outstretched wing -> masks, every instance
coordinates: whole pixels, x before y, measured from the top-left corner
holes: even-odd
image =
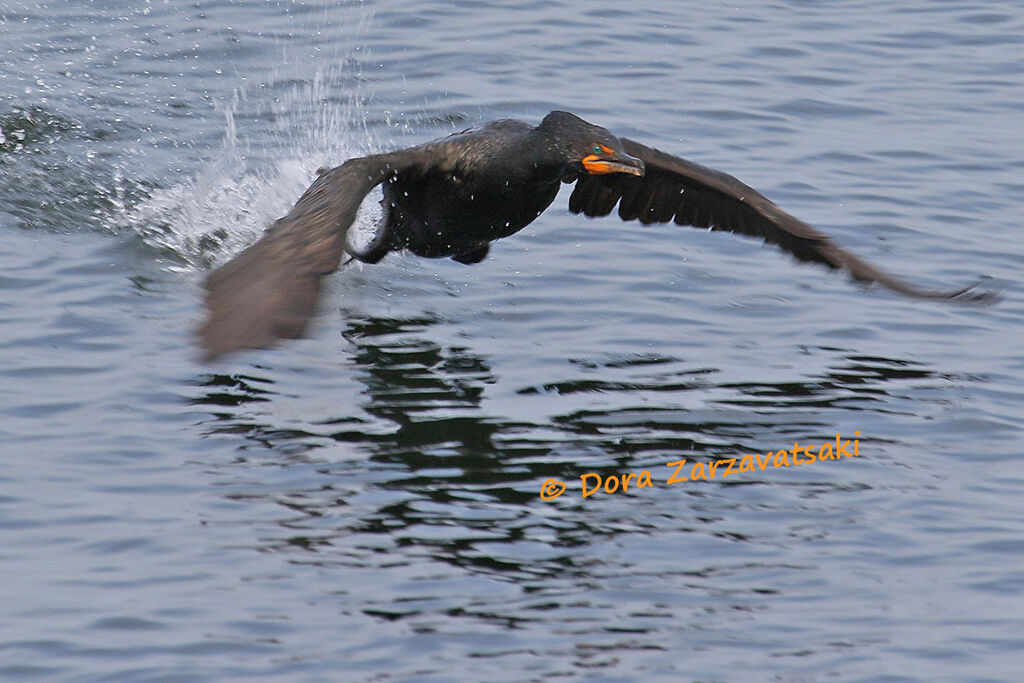
[[[621,139],[626,153],[644,160],[646,169],[643,177],[622,174],[581,175],[570,198],[569,208],[573,212],[593,216],[607,216],[618,204],[620,217],[625,220],[638,220],[645,224],[669,222],[754,236],[781,247],[803,261],[822,263],[834,269],[845,269],[858,281],[878,283],[903,294],[915,297],[978,301],[993,298],[992,293],[971,291],[973,287],[947,291],[922,290],[880,270],[835,244],[829,236],[816,230],[782,210],[764,196],[732,176],[653,149],[627,139]]]
[[[274,224],[261,239],[209,275],[205,281],[207,318],[198,333],[208,359],[238,349],[264,347],[279,339],[301,337],[314,311],[322,278],[337,269],[344,253],[347,233],[366,194],[393,172],[386,155],[353,159],[321,174],[300,198],[290,212]]]

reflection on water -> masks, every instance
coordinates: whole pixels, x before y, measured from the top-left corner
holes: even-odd
[[[402,542],[437,544],[433,532],[421,537],[422,524],[486,529],[499,540],[504,524],[494,525],[491,513],[478,509],[482,522],[460,515],[461,506],[486,501],[514,506],[500,508],[515,520],[537,506],[540,483],[551,477],[574,483],[583,471],[608,475],[659,467],[677,458],[706,462],[786,445],[793,440],[826,441],[834,437],[833,421],[822,415],[831,410],[885,413],[893,410],[904,387],[946,379],[916,361],[836,353],[838,360],[822,373],[795,381],[714,384],[717,369],[705,367],[679,371],[661,371],[672,359],[641,355],[609,360],[577,360],[573,364],[586,368],[616,367],[633,373],[630,381],[566,380],[518,390],[525,402],[541,392],[555,392],[571,401],[574,394],[650,391],[698,392],[721,397],[702,409],[643,405],[598,410],[590,400],[582,407],[536,422],[510,421],[488,414],[482,405],[489,387],[499,380],[487,358],[466,347],[445,346],[430,338],[436,318],[357,317],[346,321],[343,336],[351,346],[342,350],[363,388],[361,406],[319,406],[317,412],[282,427],[273,404],[281,397],[272,379],[248,374],[202,376],[197,383],[202,391],[192,404],[205,407],[215,419],[203,422],[207,435],[236,434],[269,451],[263,464],[313,464],[316,474],[304,489],[267,492],[268,500],[311,518],[333,518],[333,533],[411,533]],[[336,508],[348,508],[349,502],[337,495],[338,478],[351,474],[351,456],[377,463],[369,488],[410,494],[396,500],[389,496],[354,517],[349,509],[334,517]],[[774,473],[747,473],[723,485],[771,484]],[[322,553],[329,542],[313,543],[304,535],[290,539],[287,544]],[[429,515],[412,505],[413,500],[428,500],[437,505]],[[518,539],[515,524],[503,528],[506,542]],[[587,533],[602,534],[611,530],[585,524]],[[457,558],[461,540],[444,544]],[[578,494],[558,505],[578,503]],[[281,524],[295,529],[295,517]]]
[[[771,384],[739,383],[724,385],[742,394],[740,398],[724,401],[730,404],[755,408],[775,409],[782,407],[798,408],[803,407],[823,408],[841,406],[848,410],[886,410],[883,406],[890,404],[886,399],[891,397],[891,389],[884,388],[886,383],[904,380],[936,378],[936,374],[924,368],[923,364],[908,360],[898,360],[854,355],[845,357],[843,362],[812,381],[791,382]],[[881,404],[868,408],[861,405],[864,400]]]
[[[487,362],[464,348],[454,347],[445,348],[419,336],[437,321],[429,318],[402,320],[379,318],[365,318],[348,322],[344,337],[355,345],[354,360],[360,371],[355,375],[365,386],[369,400],[364,409],[371,415],[394,424],[395,430],[387,446],[378,445],[382,453],[412,457],[441,448],[448,448],[466,457],[495,452],[491,437],[495,429],[475,416],[486,385],[495,381]]]
[[[254,445],[235,449],[236,460],[204,463],[226,500],[246,502],[255,551],[286,557],[289,563],[364,578],[367,587],[347,585],[335,597],[345,612],[441,638],[468,631],[524,639],[523,651],[559,653],[578,667],[614,668],[623,658],[671,655],[657,643],[682,631],[695,647],[713,647],[723,633],[741,643],[752,618],[772,623],[779,600],[829,605],[849,576],[828,577],[811,548],[835,542],[834,529],[857,529],[854,553],[878,532],[864,520],[872,498],[887,487],[878,450],[861,443],[862,459],[743,474],[726,480],[666,487],[664,463],[682,458],[704,462],[801,442],[826,441],[834,437],[835,411],[883,416],[901,403],[900,395],[948,381],[922,363],[820,348],[834,359],[823,372],[772,382],[725,382],[721,368],[679,365],[678,359],[651,354],[573,360],[570,368],[605,373],[614,365],[617,381],[569,379],[521,387],[515,392],[523,402],[555,395],[565,410],[532,421],[510,420],[487,410],[489,395],[508,383],[499,358],[476,352],[472,340],[458,346],[441,343],[439,317],[353,316],[344,323],[339,363],[359,384],[360,405],[312,405],[296,420],[287,391],[270,379],[282,372],[202,375],[194,403],[214,416],[202,424],[209,436],[230,433]],[[648,468],[659,481],[655,488],[581,499],[578,481],[584,471],[613,476]],[[548,477],[569,482],[569,492],[551,503],[537,495]],[[470,655],[510,657],[506,648],[484,641],[467,644]],[[573,634],[574,649],[564,652],[547,645],[550,629]],[[637,399],[635,403],[601,409],[595,399],[621,394]],[[872,588],[857,584],[847,589],[852,601],[872,600]],[[870,641],[861,628],[842,635],[852,649]],[[660,405],[639,400],[646,391],[667,399]],[[681,399],[694,394],[702,398],[687,409]],[[208,522],[237,526],[237,519]],[[864,477],[864,462],[877,474]]]
[[[936,373],[918,361],[855,355],[844,356],[821,374],[794,381],[766,382],[712,382],[719,370],[705,367],[660,373],[656,366],[676,359],[643,357],[605,361],[574,361],[575,365],[593,368],[632,368],[637,371],[631,381],[573,379],[520,388],[523,399],[546,392],[568,397],[577,393],[723,391],[728,394],[714,401],[715,405],[743,407],[742,420],[696,421],[683,419],[689,412],[678,408],[641,407],[603,411],[589,409],[551,416],[552,423],[503,422],[480,411],[487,387],[498,381],[486,358],[465,347],[445,347],[427,337],[435,318],[402,319],[367,317],[347,321],[343,335],[354,346],[349,355],[357,371],[353,374],[364,385],[366,400],[359,408],[380,422],[369,430],[365,419],[341,416],[317,421],[316,425],[350,427],[329,434],[336,441],[363,444],[377,457],[415,458],[427,454],[448,458],[500,456],[502,463],[519,454],[547,454],[566,442],[585,443],[606,453],[632,456],[647,450],[705,451],[721,447],[725,436],[739,448],[778,423],[766,418],[776,414],[813,416],[806,408],[885,412],[890,409],[902,381],[951,379],[951,375]],[[212,407],[237,408],[274,400],[274,380],[243,374],[225,375],[211,374],[197,382],[205,391],[191,403]],[[218,424],[210,432],[254,430],[261,434],[280,432],[267,425],[246,422],[236,411],[214,410]],[[649,448],[636,448],[636,442],[624,437],[632,431],[648,435],[660,431],[691,434],[686,438],[652,440]],[[807,431],[827,423],[810,419],[786,424]],[[822,351],[842,354],[842,349],[821,347]],[[552,424],[564,433],[549,435]],[[302,440],[302,431],[294,431],[294,439]],[[391,426],[382,430],[380,421]]]

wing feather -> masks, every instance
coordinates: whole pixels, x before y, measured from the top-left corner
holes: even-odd
[[[942,291],[920,289],[882,271],[835,244],[830,237],[787,213],[757,191],[732,176],[622,138],[624,152],[644,160],[646,171],[643,177],[621,174],[579,176],[568,206],[571,211],[593,217],[611,214],[617,203],[622,220],[638,220],[643,224],[673,222],[677,224],[727,231],[761,238],[782,248],[801,260],[820,263],[834,269],[845,269],[858,281],[878,284],[911,297],[981,301],[990,300],[996,296],[989,292],[972,291],[976,285],[956,290]]]
[[[199,332],[200,341],[208,359],[239,349],[264,347],[279,339],[296,338],[303,334],[315,310],[322,278],[338,268],[345,250],[347,232],[365,195],[393,171],[385,155],[350,160],[321,174],[305,192],[287,215],[277,221],[260,240],[211,273],[205,280],[207,317]]]

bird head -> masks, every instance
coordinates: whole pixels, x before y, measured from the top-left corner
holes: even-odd
[[[622,141],[605,129],[591,124],[568,112],[555,111],[547,115],[538,127],[559,149],[572,175],[592,174],[597,175],[620,173],[642,176],[646,173],[643,161],[625,152]]]

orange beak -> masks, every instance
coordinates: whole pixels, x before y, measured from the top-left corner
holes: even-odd
[[[591,154],[584,157],[581,162],[586,171],[591,174],[624,173],[642,177],[646,171],[642,160],[621,152],[617,152],[602,146],[605,156]]]

